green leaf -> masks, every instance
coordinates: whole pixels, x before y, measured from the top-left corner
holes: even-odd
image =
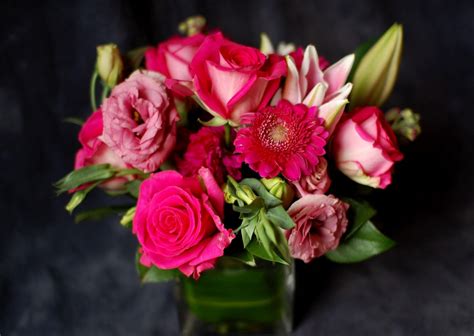
[[[375,215],[376,211],[368,202],[364,201],[357,201],[353,199],[349,198],[344,198],[343,200],[350,205],[349,212],[353,215],[350,228],[346,234],[345,233],[344,239],[348,239],[363,225]]]
[[[260,181],[254,178],[246,178],[241,181],[240,184],[249,186],[258,196],[262,197],[265,203],[267,208],[271,208],[282,204],[281,200],[272,195],[265,187]]]
[[[371,258],[392,248],[395,244],[395,242],[381,233],[370,221],[367,221],[351,238],[341,243],[335,250],[328,252],[325,256],[331,261],[339,263],[353,263],[362,261]]]
[[[81,126],[84,124],[84,120],[80,119],[82,118],[73,117],[63,118],[63,122],[72,124],[76,125]]]
[[[292,219],[288,214],[284,208],[280,205],[269,209],[267,211],[267,216],[270,221],[276,225],[282,228],[287,230],[292,228],[296,225]]]
[[[122,169],[115,175],[118,177],[120,177],[130,175],[137,175],[141,178],[145,179],[149,177],[151,175],[135,168],[129,168],[131,169]]]
[[[134,70],[139,68],[143,60],[145,52],[146,51],[148,47],[146,46],[145,46],[133,49],[126,53],[126,59],[131,68]]]
[[[122,213],[128,209],[130,205],[122,205],[120,206],[114,206],[97,208],[80,212],[75,217],[75,223],[79,223],[85,221],[89,221],[99,220],[111,215],[116,215]]]
[[[114,176],[115,172],[110,166],[109,164],[103,164],[99,165],[95,165],[87,166],[77,170],[73,171],[54,184],[57,189],[58,194],[62,193],[80,186],[87,183],[106,180]]]
[[[142,182],[143,181],[138,180],[135,180],[131,181],[126,184],[126,188],[129,194],[134,197],[137,198],[138,198],[140,186]]]
[[[177,278],[178,274],[177,270],[173,269],[174,270],[164,270],[160,269],[155,266],[147,267],[140,263],[140,255],[137,250],[135,258],[135,263],[136,269],[142,283],[146,283],[163,282],[172,280]]]
[[[268,252],[262,245],[258,243],[258,241],[254,239],[247,247],[246,249],[253,255],[261,259],[279,263],[286,265],[290,264],[273,251]]]
[[[228,123],[228,121],[219,117],[215,117],[207,121],[203,121],[199,119],[198,120],[202,125],[210,127],[216,127],[223,126]]]
[[[135,214],[136,210],[136,206],[129,208],[125,213],[121,219],[120,222],[121,225],[126,227],[131,228]]]
[[[253,214],[257,212],[261,209],[264,208],[265,204],[262,198],[258,197],[254,200],[253,200],[251,204],[247,205],[239,206],[233,205],[233,210],[242,214]]]
[[[243,263],[253,267],[257,265],[256,264],[254,256],[249,252],[245,250],[238,254],[232,255],[227,256],[227,257],[241,261]]]
[[[75,192],[66,206],[66,210],[70,213],[72,213],[75,208],[81,204],[86,197],[89,192],[91,191],[103,181],[101,180],[94,183],[88,187],[84,189]]]

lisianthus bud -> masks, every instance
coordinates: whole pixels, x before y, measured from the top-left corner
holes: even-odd
[[[394,24],[368,51],[362,58],[355,71],[354,76],[352,81],[353,85],[350,101],[350,105],[351,109],[360,106],[381,106],[389,96],[392,90],[397,77],[401,57],[403,41],[403,30],[401,24]]]
[[[238,199],[242,201],[246,204],[251,204],[257,197],[249,186],[245,185],[241,185],[237,182],[230,176],[228,176],[228,183],[224,187],[224,198],[227,203],[232,204]],[[232,188],[234,192],[231,191]]]
[[[105,45],[101,45],[97,47],[97,61],[96,66],[100,77],[107,86],[111,88],[115,86],[118,82],[122,73],[123,69],[123,62],[117,45],[113,44],[107,44]]]
[[[203,16],[197,15],[199,16],[193,16],[189,17],[184,21],[179,24],[178,29],[182,34],[189,36],[195,35],[201,33],[204,29],[206,25],[206,20]]]
[[[396,134],[410,141],[414,141],[421,132],[421,128],[419,123],[420,115],[407,108],[401,110],[400,108],[393,108],[386,112],[385,118],[388,122]]]
[[[287,208],[291,203],[294,197],[294,192],[293,188],[280,177],[276,177],[269,179],[264,178],[260,180],[262,183],[269,192],[274,196],[281,200],[284,208]]]

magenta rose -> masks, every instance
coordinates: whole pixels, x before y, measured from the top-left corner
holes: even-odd
[[[396,138],[390,126],[385,120],[384,116],[381,110],[376,107],[365,107],[356,109],[346,116],[343,119],[339,124],[334,135],[332,150],[338,169],[351,179],[361,184],[383,189],[391,183],[393,167],[395,163],[403,158],[403,154],[399,151]]]
[[[295,227],[286,232],[290,252],[293,257],[300,259],[307,263],[313,259],[322,256],[327,252],[336,248],[339,244],[340,238],[346,230],[348,222],[346,215],[349,205],[339,200],[332,195],[328,196],[321,194],[304,196],[292,204],[288,210],[288,214],[291,216],[295,223]]]
[[[267,105],[278,88],[280,79],[286,72],[286,63],[276,55],[266,56],[257,49],[241,45],[224,38],[221,33],[216,33],[206,37],[190,65],[191,73],[193,77],[194,89],[202,102],[213,115],[231,121],[235,124],[240,124],[240,118],[243,113],[256,111]]]
[[[296,188],[299,196],[301,197],[306,195],[317,194],[323,194],[327,192],[331,184],[331,181],[328,175],[327,170],[328,165],[327,161],[324,157],[320,157],[318,163],[315,168],[313,173],[309,175],[304,176],[297,181],[292,182]]]
[[[161,269],[178,269],[187,276],[192,276],[197,279],[202,271],[213,268],[216,260],[224,254],[224,250],[231,242],[235,235],[231,229],[226,229],[222,221],[224,209],[224,195],[208,168],[201,168],[198,176],[184,177],[176,171],[164,171],[154,174],[141,184],[133,226],[133,231],[136,235],[142,247],[142,263],[146,265],[150,263]]]
[[[74,168],[79,169],[89,165],[108,164],[116,168],[128,168],[127,164],[104,143],[98,138],[102,135],[103,129],[102,111],[99,109],[90,116],[83,125],[79,133],[78,137],[82,147],[76,154]],[[123,184],[129,181],[129,177],[117,177],[102,183],[100,186],[110,190],[116,190],[121,188]]]
[[[161,43],[155,48],[152,47],[147,49],[145,53],[145,63],[147,69],[159,72],[168,78],[179,80],[193,80],[189,70],[189,65],[205,37],[203,34],[197,34],[189,37],[185,37],[175,36]]]
[[[155,172],[167,158],[173,149],[176,141],[176,123],[179,118],[172,100],[163,82],[163,77],[157,73],[136,71],[125,81],[114,88],[109,98],[105,100],[102,106],[104,125],[104,131],[101,139],[118,155],[129,165],[147,172]]]

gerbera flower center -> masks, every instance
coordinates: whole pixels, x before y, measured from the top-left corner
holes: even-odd
[[[288,131],[286,127],[284,125],[280,124],[274,127],[271,132],[271,138],[276,142],[282,142],[287,140],[287,135]]]

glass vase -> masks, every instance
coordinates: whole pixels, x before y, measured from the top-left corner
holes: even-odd
[[[214,269],[203,272],[197,281],[191,278],[181,278],[177,286],[178,306],[178,311],[182,335],[186,336],[217,335],[289,335],[292,329],[293,317],[294,282],[294,265],[285,265],[260,261],[256,267],[251,267],[231,258],[224,257],[220,259]]]

